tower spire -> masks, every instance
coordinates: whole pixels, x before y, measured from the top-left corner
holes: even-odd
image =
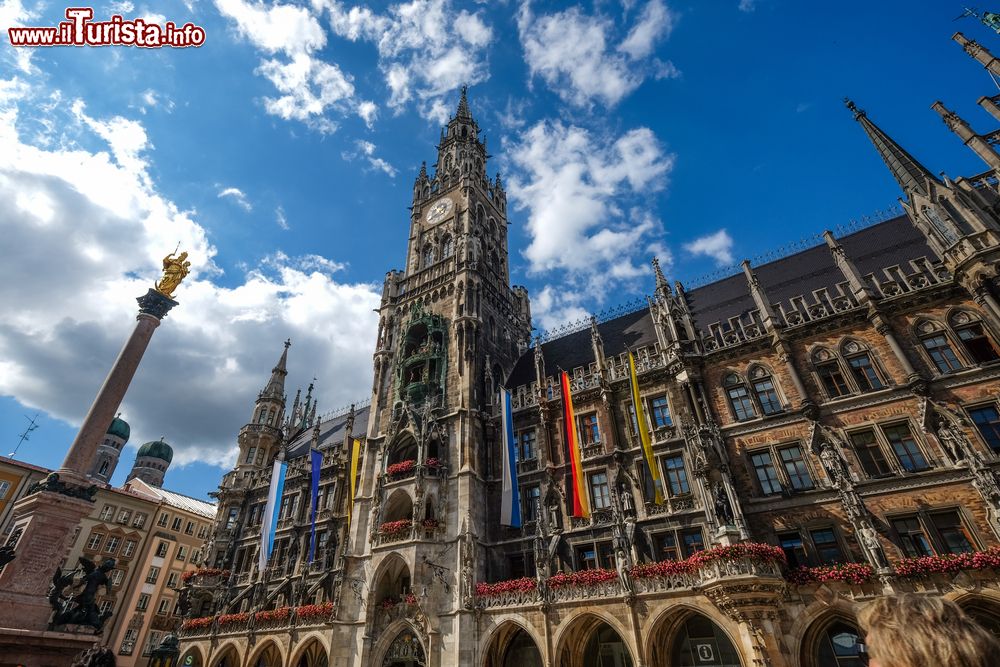
[[[287,359],[288,349],[291,343],[289,338],[284,343],[284,349],[276,365],[272,370],[272,375],[261,394],[261,398],[282,398],[284,395],[284,384],[287,373]]]
[[[915,191],[926,195],[928,192],[927,181],[939,182],[937,178],[911,155],[868,118],[865,112],[857,107],[853,101],[845,98],[845,106],[854,113],[855,120],[859,122],[901,188],[908,198],[911,192]]]
[[[461,89],[460,101],[459,102],[456,114],[456,118],[464,120],[471,120],[472,118],[467,99],[467,86],[463,85]]]

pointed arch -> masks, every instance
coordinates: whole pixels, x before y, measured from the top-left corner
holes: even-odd
[[[328,667],[329,663],[329,649],[321,634],[314,632],[309,634],[299,642],[297,649],[293,652],[292,657],[289,663],[289,667]]]
[[[196,645],[189,645],[181,652],[177,665],[183,665],[186,667],[205,667],[204,656],[200,648]]]
[[[241,667],[243,663],[240,649],[235,642],[231,641],[227,643],[223,643],[210,659],[210,667]]]
[[[401,667],[405,665],[414,665],[418,667],[424,667],[428,664],[426,648],[420,635],[412,625],[407,621],[400,619],[389,625],[373,648],[372,654],[373,660],[369,663],[373,667]]]
[[[381,562],[371,580],[369,609],[381,605],[384,600],[391,599],[398,601],[404,596],[411,592],[412,582],[412,572],[406,560],[396,552],[388,554]]]
[[[646,633],[646,653],[648,664],[674,665],[680,667],[744,667],[752,663],[742,652],[737,628],[732,627],[731,622],[718,614],[717,610],[682,603],[667,608],[654,619]],[[699,649],[700,644],[709,647]]]
[[[595,660],[606,655],[617,661],[612,663],[624,667],[636,667],[639,663],[636,658],[637,653],[632,641],[631,635],[614,616],[592,611],[583,611],[564,621],[554,638],[556,648],[554,665],[561,667],[598,667],[600,663]]]
[[[538,637],[529,629],[531,624],[525,624],[508,618],[492,628],[484,639],[480,653],[483,657],[483,667],[542,667],[543,661],[542,655],[543,639]]]
[[[385,461],[389,465],[409,460],[416,461],[417,457],[417,441],[412,431],[407,428],[398,433],[388,448],[388,456]]]
[[[856,619],[853,614],[841,609],[834,609],[815,618],[803,636],[799,649],[800,664],[804,667],[838,667],[842,665],[861,664],[860,647],[862,640]]]
[[[281,647],[274,639],[267,639],[260,644],[251,654],[246,667],[283,667],[285,663],[285,657]]]
[[[383,521],[395,521],[405,519],[413,519],[413,500],[408,491],[397,487],[389,496],[386,500],[383,511]]]

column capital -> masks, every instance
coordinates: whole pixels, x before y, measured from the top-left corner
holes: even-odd
[[[136,299],[140,307],[140,315],[150,315],[158,320],[162,320],[172,308],[179,303],[154,289],[150,288],[146,294]]]

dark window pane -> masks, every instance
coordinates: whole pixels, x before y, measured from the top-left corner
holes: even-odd
[[[578,567],[580,570],[593,569],[597,569],[597,559],[596,550],[592,547],[581,547],[577,549],[577,555]]]
[[[803,453],[801,447],[797,446],[782,448],[779,452],[785,470],[793,489],[798,490],[808,490],[813,488],[813,484],[806,465],[803,458]]]
[[[596,473],[590,476],[593,509],[602,509],[610,507],[610,492],[606,473]]]
[[[804,545],[801,536],[797,531],[790,533],[782,533],[777,536],[781,547],[785,553],[788,560],[789,568],[802,567],[808,565]]]
[[[695,553],[701,551],[705,548],[701,530],[699,529],[690,529],[681,532],[681,536],[683,548],[683,554],[685,558],[689,557]]]
[[[664,458],[664,466],[666,470],[669,488],[672,495],[688,494],[690,491],[682,454]]]
[[[654,428],[658,428],[672,425],[672,420],[670,414],[668,402],[666,397],[657,397],[652,400],[650,404]]]
[[[859,387],[863,391],[869,391],[882,389],[884,385],[873,366],[870,358],[866,353],[849,359],[850,366],[855,379]]]
[[[884,428],[883,430],[901,466],[908,472],[914,472],[928,469],[929,467],[917,444],[906,425],[898,425]]]
[[[969,411],[971,417],[983,439],[994,452],[1000,454],[1000,413],[994,405],[990,405],[973,409]]]
[[[933,551],[920,523],[916,516],[906,516],[893,519],[892,524],[899,537],[901,547],[905,555],[909,557],[920,557],[933,555]]]
[[[992,342],[985,332],[982,324],[977,323],[966,327],[955,330],[969,355],[976,363],[980,364],[992,362],[1000,358]]]
[[[836,361],[819,365],[816,369],[825,390],[829,397],[834,398],[846,395],[850,392],[849,386],[842,374],[838,363]]]
[[[954,353],[949,344],[947,338],[944,334],[937,334],[922,339],[922,342],[929,355],[941,373],[947,373],[961,368],[961,364]]]
[[[832,564],[844,561],[843,557],[833,529],[820,529],[811,531],[810,535],[817,552],[818,559],[824,564]]]
[[[745,386],[741,385],[727,390],[731,406],[736,419],[740,421],[750,419],[756,417],[755,409]]]
[[[600,443],[600,435],[596,413],[580,417],[580,435],[583,445]]]
[[[656,552],[654,556],[656,560],[678,560],[678,553],[675,535],[673,532],[666,532],[654,536],[656,547]]]
[[[770,378],[754,381],[753,386],[762,410],[765,415],[770,415],[782,412],[783,410],[779,397]]]
[[[931,515],[931,519],[938,533],[942,544],[947,551],[952,554],[963,553],[972,553],[974,549],[957,512],[951,511]]]
[[[862,468],[869,477],[880,477],[892,474],[892,470],[887,461],[873,431],[863,431],[849,435],[854,446]]]
[[[765,451],[751,454],[751,461],[756,472],[757,478],[761,486],[762,492],[766,495],[776,494],[781,492],[782,488],[775,469],[771,455],[769,451]]]

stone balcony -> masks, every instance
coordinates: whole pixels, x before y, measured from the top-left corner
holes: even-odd
[[[543,580],[542,585],[530,590],[513,590],[491,595],[476,595],[477,606],[483,609],[495,609],[521,607],[534,608],[546,604],[577,603],[581,601],[619,600],[632,595],[642,598],[677,592],[691,594],[703,592],[720,596],[732,596],[734,591],[741,590],[748,579],[764,584],[776,594],[784,590],[785,585],[780,564],[776,562],[760,561],[749,558],[738,558],[730,560],[716,560],[704,563],[695,569],[656,576],[630,576],[629,580],[632,590],[627,592],[622,581],[617,576],[585,585],[575,584],[549,585],[547,580]]]

